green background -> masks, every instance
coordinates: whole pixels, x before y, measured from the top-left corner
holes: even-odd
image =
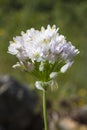
[[[45,26],[45,28],[48,24],[52,25],[55,24],[56,26],[60,28],[59,33],[64,35],[66,37],[67,41],[71,41],[73,45],[74,45],[80,50],[80,54],[75,58],[75,62],[71,68],[64,74],[58,76],[58,82],[59,88],[53,91],[52,92],[49,88],[48,93],[48,98],[49,100],[53,100],[55,104],[58,99],[65,98],[67,99],[72,97],[73,96],[77,96],[81,98],[81,99],[78,105],[83,105],[87,103],[87,0],[0,0],[0,75],[4,74],[8,74],[14,76],[15,78],[23,83],[28,84],[34,88],[34,81],[32,76],[26,73],[22,72],[21,71],[12,69],[12,65],[16,63],[17,61],[16,57],[11,55],[7,53],[9,44],[9,41],[14,37],[18,35],[20,35],[21,31],[25,31],[30,28],[33,27],[39,30],[41,26]],[[40,90],[38,93],[40,94]]]

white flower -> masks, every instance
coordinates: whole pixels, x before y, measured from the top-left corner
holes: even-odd
[[[11,67],[15,68],[19,68],[21,66],[19,62],[16,63],[16,64]]]
[[[50,79],[52,79],[56,77],[57,77],[58,73],[56,72],[52,72],[50,75]]]
[[[8,48],[8,52],[13,55],[15,55],[18,59],[19,61],[20,62],[13,66],[14,67],[21,67],[21,66],[26,70],[31,72],[39,78],[42,77],[44,77],[44,80],[48,81],[53,79],[59,71],[63,72],[63,73],[69,68],[70,68],[73,62],[74,57],[79,53],[78,49],[74,48],[76,47],[72,45],[71,42],[67,42],[64,36],[59,34],[58,31],[60,29],[55,27],[57,26],[53,25],[52,28],[49,24],[46,29],[43,27],[41,27],[41,30],[35,30],[34,28],[28,29],[25,34],[22,30],[21,35],[22,36],[15,36],[17,37],[13,38],[13,41],[11,41],[9,46]]]
[[[44,90],[43,86],[43,82],[39,81],[36,81],[35,84],[36,88],[40,90]]]
[[[25,49],[24,44],[23,38],[18,36],[14,38],[13,37],[13,41],[14,42],[10,41],[10,46],[8,48],[8,52],[11,54],[16,55],[17,58],[21,61],[26,61],[24,60],[28,58],[28,56]]]
[[[44,71],[44,63],[42,61],[40,65],[39,64],[39,69],[40,71]]]
[[[73,61],[71,62],[66,63],[63,67],[62,66],[60,70],[63,74],[64,73],[68,70],[66,69],[69,69],[73,63]]]

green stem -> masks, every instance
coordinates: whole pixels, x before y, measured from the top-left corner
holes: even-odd
[[[47,119],[47,115],[46,102],[46,90],[44,90],[43,93],[43,109],[44,121],[44,126],[45,130],[48,130]]]

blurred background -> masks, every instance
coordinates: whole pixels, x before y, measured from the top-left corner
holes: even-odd
[[[61,75],[59,75],[58,80],[58,84],[59,88],[55,90],[51,91],[50,88],[47,93],[48,107],[51,105],[52,110],[57,111],[62,109],[60,108],[64,106],[71,105],[75,108],[81,108],[87,105],[87,77],[86,79],[87,71],[87,19],[87,0],[35,0],[0,0],[0,75],[9,75],[13,77],[23,84],[28,84],[31,89],[35,89],[36,92],[39,97],[39,103],[38,107],[39,109],[42,103],[42,94],[41,92],[36,90],[34,85],[34,81],[32,76],[26,73],[16,70],[12,69],[12,65],[14,65],[17,61],[16,57],[11,55],[7,53],[9,44],[9,40],[10,42],[14,36],[20,35],[21,31],[25,31],[24,32],[32,27],[33,27],[40,30],[41,26],[45,26],[45,28],[48,24],[52,25],[55,24],[56,26],[60,28],[59,33],[64,35],[66,37],[67,41],[71,41],[73,45],[74,45],[80,50],[80,54],[75,58],[75,62],[71,68],[65,74]]]

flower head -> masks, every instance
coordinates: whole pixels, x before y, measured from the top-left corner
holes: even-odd
[[[8,48],[8,52],[11,54],[16,56],[19,60],[19,62],[15,65],[12,67],[21,67],[28,71],[32,72],[33,74],[37,76],[37,78],[41,80],[46,82],[51,80],[54,75],[60,71],[64,73],[68,68],[70,68],[73,62],[73,58],[79,53],[78,49],[74,48],[76,47],[72,45],[71,42],[67,42],[64,36],[59,34],[58,31],[60,29],[55,27],[57,26],[53,25],[52,28],[49,24],[46,29],[43,27],[41,27],[41,30],[36,30],[33,28],[30,29],[25,32],[27,33],[21,32],[21,36],[16,36],[18,37],[13,38],[13,41],[11,41],[9,46]],[[51,75],[51,79],[50,77]]]

